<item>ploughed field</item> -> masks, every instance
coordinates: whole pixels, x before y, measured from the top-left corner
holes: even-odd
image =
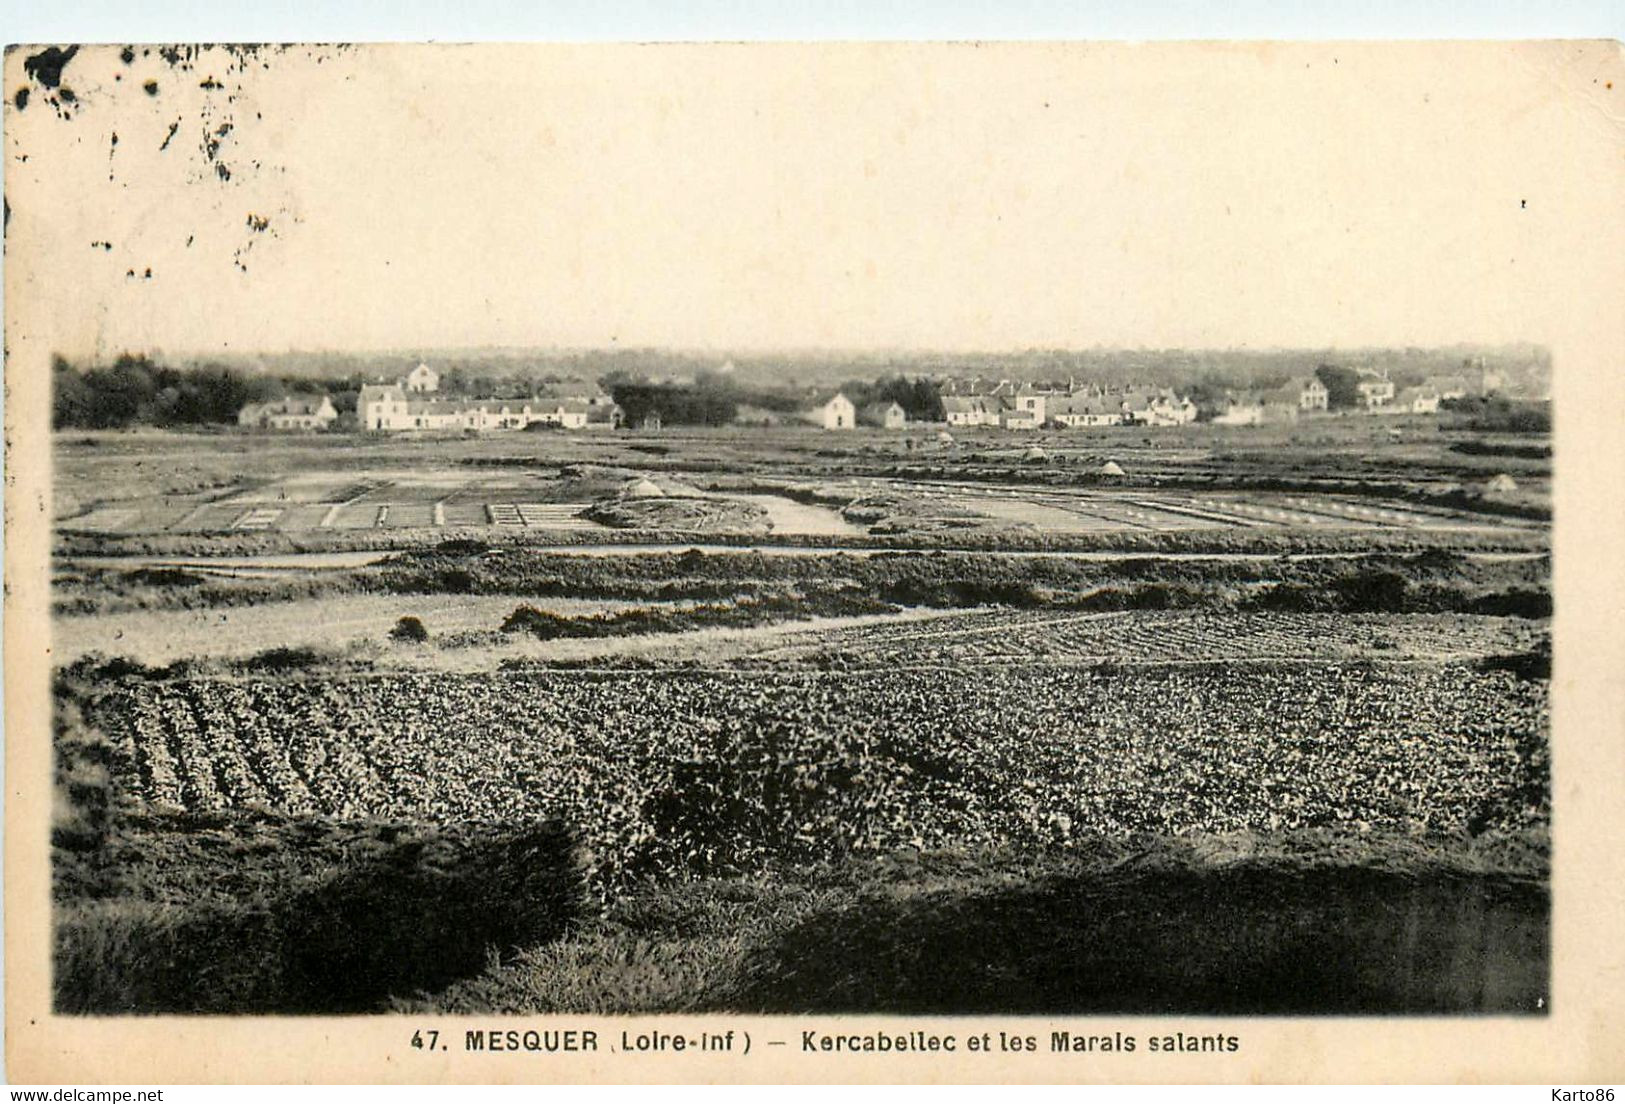
[[[91,716],[111,740],[121,784],[156,808],[198,811],[252,808],[329,818],[441,822],[566,820],[584,834],[601,891],[645,874],[686,877],[895,849],[996,845],[1038,852],[1097,834],[1270,832],[1322,828],[1458,834],[1541,826],[1547,818],[1547,683],[1465,664],[1249,664],[1110,668],[1046,666],[838,672],[564,672],[470,676],[392,675],[318,679],[126,681]]]

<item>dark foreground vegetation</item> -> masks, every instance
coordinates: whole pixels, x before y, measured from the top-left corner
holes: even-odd
[[[778,1013],[1243,1014],[1537,1013],[1550,1001],[1545,839],[1540,833],[1462,837],[1322,831],[1085,839],[1039,858],[994,848],[912,851],[764,870],[752,876],[636,883],[603,907],[581,894],[565,837],[550,830],[491,825],[447,830],[258,815],[131,817],[108,843],[119,857],[118,896],[69,898],[57,906],[56,1007],[62,1013],[639,1013],[725,1011]],[[73,870],[85,854],[58,855],[59,869]]]
[[[392,995],[436,990],[491,965],[491,954],[541,944],[564,934],[583,903],[570,834],[559,824],[499,826],[372,824],[219,815],[123,820],[99,851],[58,853],[58,877],[68,884],[56,915],[55,988],[58,1011],[112,1013],[340,1013],[374,1011]]]
[[[1544,883],[1544,841],[1538,836],[1464,840],[1288,833],[1276,835],[1151,837],[1090,841],[1041,862],[1003,852],[908,852],[753,879],[697,881],[661,890],[640,888],[564,941],[524,950],[515,960],[430,998],[398,1002],[403,1012],[651,1012],[1129,1014],[1302,1014],[1536,1012],[1546,999],[1548,898]]]

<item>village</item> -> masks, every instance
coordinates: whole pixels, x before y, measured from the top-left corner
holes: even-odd
[[[1179,427],[1201,422],[1231,427],[1286,423],[1328,414],[1433,415],[1449,401],[1497,394],[1502,381],[1495,371],[1467,362],[1460,373],[1430,377],[1418,384],[1399,387],[1384,369],[1364,368],[1352,373],[1355,398],[1338,406],[1320,375],[1307,371],[1269,388],[1227,391],[1198,400],[1192,393],[1171,386],[1022,381],[943,375],[932,379],[941,416],[913,417],[898,401],[855,402],[842,387],[808,393],[779,411],[746,406],[732,412],[730,422],[767,426],[804,425],[834,431],[868,428],[897,431],[916,424],[954,429],[1053,430],[1123,426]],[[578,431],[664,428],[659,408],[645,410],[634,420],[600,383],[584,380],[556,381],[520,397],[472,398],[442,390],[442,374],[422,361],[397,380],[367,384],[357,393],[353,418],[342,413],[329,395],[299,395],[243,405],[236,420],[242,428],[282,431],[354,429],[371,433],[476,432],[549,428]]]

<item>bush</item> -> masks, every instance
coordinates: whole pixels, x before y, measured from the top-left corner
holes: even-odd
[[[402,616],[390,632],[390,637],[394,640],[413,643],[420,643],[426,641],[429,635],[427,630],[420,619],[414,616]]]
[[[152,568],[140,568],[123,573],[120,580],[128,584],[161,587],[196,587],[206,582],[204,577],[193,572],[172,568],[156,567]]]
[[[1293,583],[1283,583],[1268,586],[1241,604],[1242,608],[1276,612],[1321,612],[1330,610],[1335,604],[1331,596],[1322,587]]]
[[[456,594],[474,592],[476,588],[476,578],[470,571],[463,569],[450,569],[440,572],[437,589],[439,592]]]
[[[275,647],[238,661],[236,665],[240,670],[252,672],[281,672],[311,668],[321,665],[329,659],[328,655],[318,649],[310,647]]]
[[[1551,657],[1549,646],[1527,652],[1489,656],[1478,662],[1478,669],[1484,671],[1505,670],[1526,681],[1549,681],[1551,674]]]
[[[1548,591],[1516,588],[1483,594],[1468,605],[1469,612],[1493,616],[1506,616],[1536,619],[1551,618],[1553,611],[1552,597]]]
[[[1452,451],[1466,455],[1493,456],[1504,456],[1529,459],[1549,459],[1552,455],[1552,449],[1549,444],[1525,445],[1471,439],[1454,443],[1450,447]]]
[[[554,822],[512,830],[454,829],[397,844],[379,858],[336,873],[310,888],[245,903],[202,903],[117,899],[58,905],[55,929],[55,1008],[60,1013],[343,1013],[383,1010],[390,998],[436,989],[486,968],[491,956],[537,945],[561,936],[577,918],[583,898],[582,871],[572,834]]]
[[[1331,588],[1340,600],[1344,609],[1349,612],[1404,612],[1412,586],[1404,576],[1392,571],[1382,570],[1361,570],[1351,575],[1332,581]]]
[[[499,628],[505,633],[526,632],[542,640],[552,639],[563,636],[582,635],[575,630],[574,619],[563,617],[542,611],[528,605],[518,607],[506,617]]]

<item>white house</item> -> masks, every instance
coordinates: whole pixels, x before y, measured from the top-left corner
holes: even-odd
[[[1020,388],[1014,397],[1015,409],[1025,412],[1033,420],[1034,424],[1041,425],[1047,420],[1047,403],[1051,395],[1028,385]]]
[[[1258,395],[1250,393],[1228,397],[1224,405],[1214,416],[1213,423],[1220,425],[1258,425],[1264,423],[1266,416],[1265,402]]]
[[[398,385],[367,385],[360,390],[357,402],[357,424],[364,430],[382,431],[399,430],[413,428],[407,409],[407,399],[404,389]]]
[[[1470,386],[1466,377],[1461,375],[1444,375],[1430,378],[1424,382],[1423,387],[1437,394],[1440,400],[1451,400],[1464,398],[1469,394]]]
[[[1123,412],[1120,404],[1111,402],[1102,396],[1077,395],[1049,400],[1047,407],[1049,420],[1066,428],[1092,427],[1120,425],[1123,421]]]
[[[1395,394],[1394,386],[1385,373],[1380,373],[1371,369],[1361,369],[1358,385],[1364,406],[1369,411],[1379,410],[1393,401]]]
[[[1294,403],[1301,412],[1326,411],[1329,405],[1329,392],[1319,378],[1313,375],[1293,378],[1278,389],[1283,399]]]
[[[1396,413],[1415,414],[1429,414],[1438,412],[1440,398],[1439,394],[1425,387],[1410,387],[1402,390],[1397,394],[1388,409]]]
[[[894,401],[871,403],[864,407],[858,416],[862,424],[885,429],[903,429],[907,421],[905,410]]]
[[[995,398],[955,396],[942,397],[946,420],[950,426],[970,427],[1000,424],[1000,415],[1004,407],[1002,400]]]
[[[817,396],[814,403],[803,411],[803,419],[826,430],[851,429],[856,425],[856,413],[853,403],[841,392]]]
[[[403,389],[409,392],[422,393],[436,392],[439,388],[440,375],[426,364],[421,362],[405,376],[402,382]]]
[[[439,431],[443,432],[521,429],[538,423],[558,425],[566,429],[588,428],[591,405],[581,400],[520,398],[479,400],[429,399],[410,398],[402,387],[393,385],[363,387],[357,406],[358,424],[365,430],[390,432],[409,431]],[[620,408],[603,411],[612,417]]]
[[[1011,405],[1005,407],[999,414],[999,425],[1006,429],[1036,429],[1042,425],[1038,415],[1033,409]]]
[[[1129,392],[1122,403],[1123,420],[1129,424],[1163,426],[1173,426],[1189,424],[1195,421],[1197,414],[1196,405],[1187,397],[1180,396],[1165,387],[1152,390],[1138,390]]]
[[[291,397],[263,404],[248,403],[238,412],[239,426],[280,430],[323,429],[330,427],[339,416],[328,395],[317,397]]]

